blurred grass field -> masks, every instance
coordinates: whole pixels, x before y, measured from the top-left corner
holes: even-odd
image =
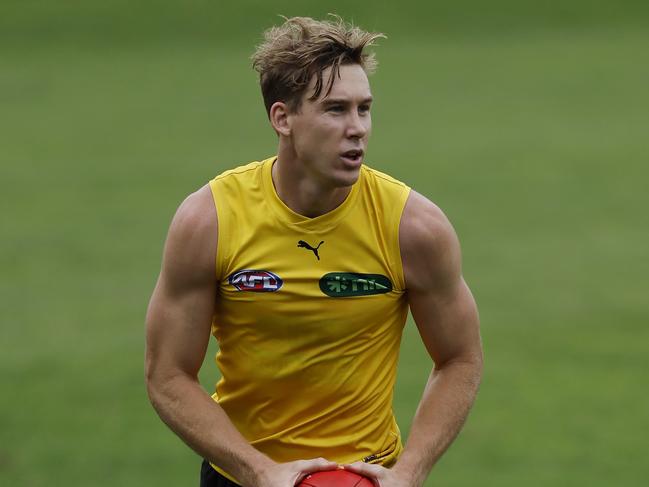
[[[476,406],[461,436],[433,471],[427,485],[500,487],[645,485],[648,476],[649,372],[649,141],[649,7],[644,2],[549,2],[542,5],[496,0],[487,6],[474,0],[438,5],[415,2],[302,3],[241,1],[227,6],[201,1],[151,3],[7,1],[0,4],[0,196],[4,210],[0,246],[0,384],[0,486],[162,486],[197,485],[199,459],[159,421],[146,398],[142,377],[144,312],[158,272],[162,245],[171,216],[183,197],[226,168],[273,154],[275,147],[248,58],[263,29],[278,21],[276,14],[322,16],[331,10],[389,35],[377,50],[381,67],[371,80],[376,101],[369,164],[402,179],[440,205],[453,221],[463,243],[465,274],[480,306],[486,357],[485,379]],[[431,365],[411,323],[407,324],[394,405],[405,434]],[[214,343],[200,375],[208,391],[219,378],[212,359]]]

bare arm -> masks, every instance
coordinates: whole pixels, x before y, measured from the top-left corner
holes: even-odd
[[[216,214],[208,187],[204,187],[186,199],[178,210],[172,222],[165,247],[161,272],[149,305],[147,316],[146,382],[150,400],[163,421],[194,450],[204,457],[218,464],[242,480],[250,481],[253,474],[252,465],[265,463],[269,460],[252,447],[233,426],[222,409],[201,387],[197,377],[208,344],[216,290],[215,257],[217,238],[217,225]]]
[[[416,413],[406,447],[395,469],[410,474],[414,485],[422,485],[434,463],[438,460],[458,434],[475,399],[482,373],[482,353],[477,309],[472,295],[461,274],[460,246],[453,228],[440,210],[421,195],[412,193],[404,212],[400,237],[410,308],[424,344],[435,364]]]
[[[421,486],[434,464],[446,450],[459,432],[475,399],[482,373],[482,352],[477,311],[475,302],[461,274],[461,258],[459,244],[453,228],[440,210],[423,196],[412,192],[404,210],[400,231],[400,241],[409,305],[424,344],[435,364],[426,386],[413,421],[407,444],[399,460],[390,472],[372,465],[358,465],[364,474],[376,477],[382,487]]]
[[[178,210],[172,222],[165,247],[161,272],[149,305],[146,322],[146,383],[150,400],[163,421],[198,454],[220,466],[233,475],[246,487],[257,485],[291,487],[304,472],[333,467],[331,463],[320,460],[277,464],[250,445],[231,422],[224,411],[201,387],[197,375],[205,355],[209,339],[216,292],[215,259],[217,240],[217,219],[210,189],[206,186],[186,199]],[[272,474],[273,482],[267,479]]]

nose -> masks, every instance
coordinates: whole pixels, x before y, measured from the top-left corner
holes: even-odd
[[[368,115],[361,116],[358,112],[352,111],[349,116],[347,128],[347,136],[350,138],[362,138],[368,133],[370,124],[371,123]]]

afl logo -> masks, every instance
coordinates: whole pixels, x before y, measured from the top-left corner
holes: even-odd
[[[264,292],[274,292],[279,290],[283,284],[283,280],[278,276],[268,271],[260,270],[242,270],[234,273],[229,277],[229,283],[235,287],[239,291]]]

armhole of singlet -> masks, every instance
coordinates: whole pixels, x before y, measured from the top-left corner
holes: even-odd
[[[403,294],[406,290],[405,279],[399,239],[401,222],[403,214],[411,189],[408,185],[379,171],[363,166],[365,173],[363,181],[366,181],[366,187],[371,191],[367,185],[377,184],[373,187],[380,196],[383,208],[388,207],[385,211],[385,218],[382,224],[386,230],[387,260],[390,274],[393,279],[394,291]],[[371,184],[369,175],[374,180]],[[380,179],[382,183],[376,184]]]
[[[217,239],[215,259],[215,275],[219,283],[222,280],[225,269],[225,256],[228,255],[227,243],[229,239],[225,237],[228,230],[228,212],[226,212],[224,195],[222,193],[222,189],[218,187],[218,178],[210,180],[209,184],[211,191],[215,208],[215,214],[217,221]]]
[[[398,281],[399,289],[404,292],[406,291],[405,275],[403,266],[403,262],[401,254],[400,235],[401,220],[402,220],[404,210],[410,194],[411,188],[404,184],[399,193],[399,197],[398,204],[394,205],[394,211],[393,220],[395,223],[392,227],[397,229],[392,238],[393,251],[392,255],[396,256],[393,264],[396,271]]]

